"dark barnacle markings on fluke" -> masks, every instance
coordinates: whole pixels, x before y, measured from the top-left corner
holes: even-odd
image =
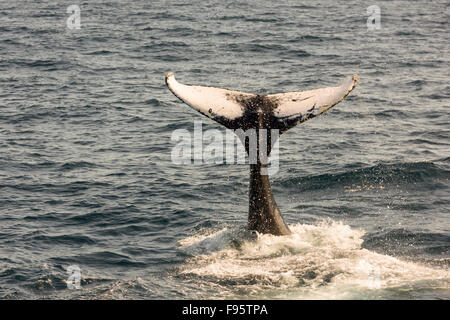
[[[266,172],[268,164],[262,162],[259,156],[261,143],[260,138],[261,129],[266,129],[266,139],[267,157],[270,153],[272,140],[271,135],[271,129],[278,129],[281,134],[289,129],[322,113],[344,99],[356,85],[359,79],[355,74],[351,80],[337,87],[324,88],[308,91],[307,97],[302,98],[302,92],[294,92],[282,94],[266,95],[259,95],[211,87],[191,86],[181,84],[176,81],[173,73],[167,73],[166,78],[166,84],[175,96],[198,111],[230,129],[246,131],[253,128],[256,132],[256,149],[257,159],[256,163],[250,163],[250,182],[248,228],[263,233],[267,233],[275,235],[290,235],[290,230],[284,221],[278,208],[272,193],[267,173],[262,174],[262,170]],[[248,154],[250,146],[249,137],[245,136],[242,141]]]
[[[311,96],[301,99],[292,99],[292,102],[298,102],[306,100],[311,98],[313,96]]]

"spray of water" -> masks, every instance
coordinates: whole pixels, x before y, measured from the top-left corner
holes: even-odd
[[[292,234],[288,236],[257,235],[253,236],[247,232],[225,228],[214,232],[198,234],[180,241],[180,248],[191,256],[179,271],[179,276],[194,279],[201,282],[203,286],[211,286],[213,292],[217,292],[219,299],[224,296],[242,298],[283,298],[292,299],[311,298],[315,299],[330,298],[382,298],[392,290],[415,290],[425,287],[450,288],[450,273],[445,269],[439,269],[417,263],[403,261],[396,258],[370,251],[362,247],[364,231],[354,229],[342,223],[328,220],[314,225],[299,224],[290,226]]]

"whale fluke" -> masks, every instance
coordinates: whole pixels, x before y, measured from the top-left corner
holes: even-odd
[[[274,115],[279,121],[284,123],[285,129],[283,132],[296,125],[304,122],[326,111],[344,99],[354,88],[359,81],[357,74],[349,77],[338,86],[334,87],[319,88],[319,89],[305,91],[274,94],[267,95],[267,98],[274,101],[277,106],[274,111]]]
[[[184,85],[177,81],[173,73],[169,72],[165,79],[167,85],[174,95],[197,111],[230,129],[255,129],[260,132],[264,129],[278,129],[281,134],[298,124],[302,123],[326,111],[344,99],[354,88],[359,80],[356,74],[348,78],[341,84],[337,86],[305,91],[260,95],[213,87]],[[262,163],[258,157],[257,163],[250,164],[250,183],[248,228],[263,233],[268,233],[276,235],[286,235],[290,232],[282,217],[272,194],[268,177],[261,169],[267,168],[267,164]],[[259,155],[260,135],[256,133],[258,153]],[[267,148],[267,156],[270,152],[272,147],[268,144],[264,144]],[[243,142],[248,153],[248,145],[244,138]]]
[[[175,78],[174,74],[170,72],[166,76],[166,84],[173,94],[199,112],[212,119],[220,123],[222,119],[227,121],[231,121],[243,116],[244,109],[239,101],[256,97],[256,95],[243,92],[211,87],[185,85],[178,82]]]
[[[344,99],[353,89],[359,80],[357,74],[347,78],[340,86],[323,88],[313,90],[264,95],[262,96],[244,92],[213,87],[185,85],[178,82],[171,71],[166,76],[166,84],[175,96],[199,112],[231,129],[243,129],[256,128],[260,127],[254,124],[255,120],[252,116],[258,111],[267,115],[262,123],[265,129],[279,129],[282,133],[294,126],[310,119],[326,111]]]

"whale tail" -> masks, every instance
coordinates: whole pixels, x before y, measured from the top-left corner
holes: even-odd
[[[166,83],[173,94],[199,112],[230,129],[256,129],[257,133],[256,153],[258,157],[256,163],[250,163],[250,182],[248,228],[263,233],[269,233],[275,235],[290,235],[290,230],[284,221],[278,208],[272,193],[268,176],[262,173],[268,166],[259,159],[260,148],[267,148],[266,156],[270,154],[271,149],[270,138],[262,142],[260,134],[265,128],[268,136],[273,129],[278,129],[280,134],[295,126],[308,120],[326,111],[344,99],[354,88],[359,80],[356,74],[345,80],[340,86],[304,91],[264,95],[260,95],[212,87],[184,85],[176,81],[174,74],[170,72],[166,76]],[[249,144],[247,138],[240,137],[246,149],[249,154]]]
[[[173,73],[169,72],[166,76],[166,84],[174,95],[197,111],[230,129],[248,129],[252,128],[279,129],[281,133],[326,111],[344,99],[354,88],[360,79],[356,74],[348,78],[337,86],[305,91],[263,95],[259,95],[238,91],[212,87],[184,85],[177,81]]]

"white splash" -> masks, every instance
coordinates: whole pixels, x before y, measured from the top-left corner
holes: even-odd
[[[212,233],[195,236],[180,241],[181,249],[194,255],[180,271],[181,275],[191,276],[206,280],[215,286],[220,283],[228,294],[233,295],[237,292],[243,296],[297,299],[304,298],[314,299],[345,298],[360,297],[363,292],[372,292],[403,286],[409,286],[427,281],[439,282],[438,286],[449,288],[450,274],[447,269],[438,269],[376,253],[362,248],[364,231],[354,229],[339,222],[323,221],[315,225],[296,224],[290,227],[292,234],[288,236],[259,235],[254,241],[241,235],[244,233],[233,231],[226,228]]]

